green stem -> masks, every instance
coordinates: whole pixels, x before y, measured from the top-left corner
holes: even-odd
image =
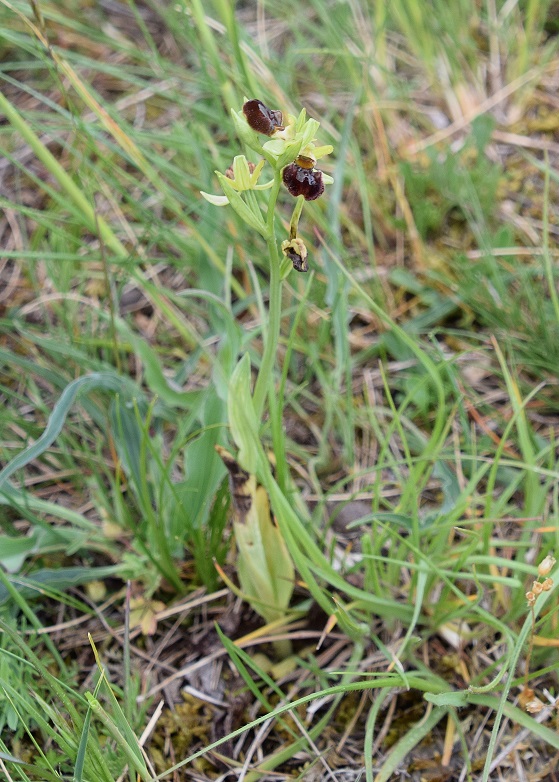
[[[280,333],[281,311],[281,295],[282,285],[280,273],[280,263],[275,232],[275,209],[281,183],[281,171],[276,171],[274,180],[274,184],[271,191],[266,222],[267,232],[267,243],[270,266],[270,278],[267,333],[263,336],[265,343],[261,364],[254,390],[253,401],[257,419],[261,420],[264,413],[265,401],[268,393],[274,394],[274,369]]]
[[[290,225],[290,238],[291,240],[296,238],[298,234],[298,227],[299,221],[305,201],[304,196],[301,195],[297,197],[296,205],[292,214]]]

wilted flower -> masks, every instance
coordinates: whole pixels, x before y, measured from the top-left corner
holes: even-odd
[[[520,707],[529,713],[536,714],[541,712],[544,706],[543,702],[535,694],[534,690],[524,685],[519,695],[518,700]]]
[[[556,559],[551,555],[547,555],[542,562],[538,565],[538,576],[547,576],[552,569],[556,562]]]
[[[295,270],[299,272],[308,272],[307,249],[303,240],[297,237],[282,242],[281,248],[283,255],[290,259]]]
[[[163,610],[166,606],[161,601],[148,599],[140,596],[136,598],[132,598],[130,602],[130,627],[133,628],[137,626],[141,627],[143,636],[154,635],[157,629],[157,614]]]

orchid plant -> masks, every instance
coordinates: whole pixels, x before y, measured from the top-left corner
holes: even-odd
[[[248,417],[258,425],[262,422],[268,397],[274,447],[278,464],[286,460],[281,448],[282,412],[275,396],[274,368],[280,333],[282,283],[293,268],[300,273],[308,271],[307,249],[302,238],[298,236],[298,226],[304,203],[315,200],[323,194],[325,185],[333,182],[332,178],[316,167],[317,161],[334,150],[330,145],[317,146],[314,138],[320,125],[315,119],[307,119],[304,108],[296,118],[288,114],[285,119],[280,111],[270,109],[258,99],[245,100],[241,111],[232,111],[233,120],[239,137],[249,149],[258,154],[260,159],[255,165],[243,155],[236,156],[231,167],[224,173],[216,172],[223,194],[214,195],[202,192],[204,199],[217,206],[230,205],[248,226],[262,236],[267,244],[270,272],[268,317],[263,329],[264,350],[252,397],[246,400],[252,408]],[[230,473],[230,486],[233,499],[234,525],[239,552],[238,565],[242,596],[268,621],[285,616],[293,590],[294,569],[290,554],[271,515],[266,493],[255,483],[256,451],[248,446],[240,420],[248,410],[234,402],[235,392],[230,386],[228,406],[232,434],[239,451],[239,463],[220,446],[216,447]],[[276,232],[276,215],[282,183],[296,200],[290,220],[289,235],[280,242]],[[244,356],[233,375],[231,385],[243,375],[249,356]],[[288,643],[276,648],[283,657],[290,647]],[[268,165],[271,170],[271,177],[262,181]],[[262,143],[262,135],[269,138]],[[264,492],[265,502],[259,493]]]
[[[237,133],[242,142],[262,159],[256,164],[250,163],[244,155],[235,156],[232,167],[224,173],[216,172],[223,194],[214,195],[202,192],[204,199],[217,206],[230,205],[247,225],[261,235],[267,243],[270,271],[268,326],[263,356],[254,391],[253,400],[257,417],[262,418],[267,393],[273,394],[273,371],[279,338],[281,307],[281,284],[293,268],[300,272],[308,271],[307,249],[304,242],[298,235],[298,224],[305,201],[315,200],[323,194],[325,184],[331,184],[333,179],[315,167],[318,160],[332,152],[332,145],[316,146],[315,139],[320,123],[313,119],[307,119],[304,108],[297,117],[287,114],[285,120],[281,111],[270,109],[258,99],[245,100],[241,111],[231,111]],[[290,222],[289,237],[281,241],[281,261],[276,233],[276,211],[282,182],[296,200]],[[256,194],[270,189],[267,204],[257,199]],[[271,178],[261,183],[266,163],[271,167]],[[266,135],[269,139],[262,144],[261,135]]]

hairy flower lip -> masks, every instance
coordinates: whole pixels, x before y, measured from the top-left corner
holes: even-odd
[[[310,167],[302,167],[295,162],[288,165],[284,168],[282,176],[283,182],[292,196],[296,197],[302,195],[306,201],[313,201],[320,197],[324,191],[324,186],[323,175],[321,171]]]
[[[270,109],[257,99],[250,100],[246,97],[241,111],[230,110],[238,136],[248,147],[263,157],[277,172],[294,161],[298,156],[309,157],[315,161],[331,153],[334,148],[330,145],[315,146],[315,139],[320,123],[312,118],[307,118],[304,107],[297,117]],[[258,136],[259,131],[268,134],[268,138],[262,144]],[[251,110],[256,113],[256,125],[252,124]],[[327,183],[333,181],[325,177],[323,182]]]
[[[258,99],[252,99],[247,101],[243,105],[242,110],[246,120],[251,129],[259,133],[269,136],[273,135],[277,131],[282,131],[286,128],[283,123],[283,116],[281,111],[268,108],[263,102]]]

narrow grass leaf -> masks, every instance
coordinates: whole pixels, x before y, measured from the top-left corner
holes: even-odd
[[[401,681],[397,674],[379,674],[378,678],[373,677],[370,681],[348,682],[313,692],[284,705],[275,708],[273,712],[264,714],[196,752],[155,777],[155,780],[160,780],[210,751],[259,725],[273,717],[277,717],[291,710],[296,713],[299,707],[314,700],[337,694],[346,695],[350,692],[360,692],[364,690],[372,690],[376,688],[387,688],[400,687]],[[411,687],[416,688],[423,692],[443,691],[447,687],[431,677],[427,679],[420,675],[411,675],[409,681]],[[444,710],[439,719],[443,716],[446,710]]]
[[[101,680],[106,684],[105,689],[114,717],[110,716],[92,693],[86,693],[86,698],[94,713],[105,725],[124,752],[134,768],[145,782],[150,782],[152,777],[147,768],[137,737],[129,724],[123,711],[115,696],[111,685],[107,678],[97,650],[90,634],[89,638],[98,667],[102,674]]]
[[[88,702],[87,710],[85,715],[76,757],[74,773],[74,782],[82,782],[83,773],[90,727],[91,722],[92,710],[91,706]],[[97,697],[103,678],[101,675],[94,690],[94,697]]]
[[[34,444],[25,449],[13,459],[6,466],[0,473],[0,491],[4,486],[8,478],[15,472],[28,464],[47,450],[61,432],[68,414],[77,397],[81,394],[93,390],[118,391],[123,389],[123,382],[116,373],[94,373],[77,379],[68,384],[55,406],[44,431]]]
[[[64,568],[50,569],[40,569],[29,574],[25,577],[6,576],[12,588],[24,599],[33,599],[40,595],[46,595],[54,599],[60,599],[64,590],[90,582],[120,575],[122,571],[122,565],[100,567],[81,567],[77,566]],[[0,583],[0,605],[6,603],[12,596],[6,586]]]

